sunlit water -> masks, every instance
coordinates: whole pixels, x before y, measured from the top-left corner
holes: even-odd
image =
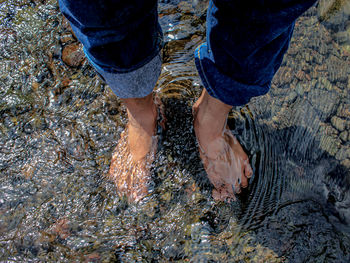
[[[77,49],[77,42],[59,12],[56,1],[2,0],[0,4],[0,171],[0,261],[32,262],[71,261],[102,262],[350,262],[350,132],[350,25],[349,21],[350,5],[348,1],[321,1],[323,5],[310,10],[298,20],[290,48],[268,94],[254,99],[244,107],[234,109],[229,120],[229,126],[248,152],[254,171],[249,187],[234,203],[215,202],[211,196],[211,187],[200,160],[192,126],[191,106],[202,89],[193,61],[193,51],[205,38],[205,3],[201,1],[159,1],[160,21],[164,31],[163,70],[156,89],[166,108],[167,128],[159,138],[157,156],[152,168],[153,184],[148,195],[143,202],[133,205],[118,197],[115,186],[104,178],[108,171],[113,150],[125,126],[125,112],[119,101],[97,76],[84,58],[79,46],[72,62],[76,67],[66,65],[62,60],[65,48]]]

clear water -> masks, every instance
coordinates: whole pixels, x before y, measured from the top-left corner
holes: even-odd
[[[200,161],[192,128],[191,106],[202,89],[193,61],[193,50],[205,38],[205,1],[160,1],[160,19],[166,43],[163,53],[163,70],[156,89],[166,108],[168,126],[159,143],[159,148],[152,172],[154,183],[152,193],[140,204],[129,204],[118,196],[113,185],[104,177],[108,171],[112,152],[125,126],[125,111],[119,101],[99,79],[85,59],[77,62],[78,67],[67,66],[61,59],[64,47],[78,44],[59,11],[56,1],[0,0],[0,181],[0,261],[13,262],[222,262],[350,262],[350,77],[350,2],[344,0],[320,1],[320,5],[311,9],[298,20],[290,48],[268,94],[253,100],[245,107],[235,108],[230,116],[229,125],[249,154],[255,172],[248,189],[235,203],[215,202],[211,196],[211,188]]]

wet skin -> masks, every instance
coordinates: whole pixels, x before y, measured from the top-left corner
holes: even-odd
[[[201,158],[209,179],[214,187],[212,195],[214,199],[223,201],[228,200],[235,200],[235,193],[241,193],[241,187],[248,187],[248,180],[252,175],[252,171],[247,154],[246,154],[236,138],[232,134],[227,125],[227,116],[232,107],[212,97],[204,90],[193,106],[194,124],[193,122]]]
[[[248,186],[248,179],[252,174],[252,170],[249,163],[248,157],[239,143],[226,126],[226,122],[229,111],[232,107],[212,97],[204,89],[202,94],[193,107],[194,122],[193,124],[199,148],[200,156],[209,179],[214,187],[212,195],[214,199],[224,201],[235,200],[235,193],[240,193],[240,189]],[[157,110],[151,94],[146,97],[138,99],[124,99],[122,100],[127,109],[129,121],[126,131],[123,134],[113,154],[109,173],[109,177],[115,182],[119,194],[125,194],[129,201],[140,201],[147,193],[147,183],[150,179],[149,168],[154,159],[157,144],[155,135],[157,116]]]
[[[120,139],[113,153],[108,177],[114,182],[120,195],[126,195],[129,202],[139,201],[148,193],[147,184],[150,179],[150,165],[152,164],[156,152],[157,140],[155,136],[157,120],[157,108],[154,102],[152,94],[144,98],[126,99],[121,99],[127,109],[128,119],[127,129],[122,134]]]

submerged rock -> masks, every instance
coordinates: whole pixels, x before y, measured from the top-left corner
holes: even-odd
[[[345,130],[346,125],[346,121],[336,116],[334,116],[331,118],[331,122],[333,126],[334,127],[339,131],[341,132]]]
[[[319,111],[321,120],[324,120],[331,116],[334,112],[339,102],[340,96],[340,95],[334,92],[327,91],[323,90],[314,89],[309,92],[308,97],[312,105],[315,109]]]
[[[62,55],[62,60],[69,66],[73,67],[77,67],[81,64],[84,59],[84,53],[81,48],[79,44],[69,44],[63,48]]]

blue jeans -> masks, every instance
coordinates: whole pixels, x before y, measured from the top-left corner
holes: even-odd
[[[246,104],[253,97],[265,94],[269,90],[272,78],[280,66],[284,53],[287,51],[292,34],[295,20],[318,0],[211,0],[208,10],[207,21],[207,42],[199,46],[195,52],[195,58],[196,66],[204,86],[210,95],[229,105],[236,106]],[[85,54],[91,63],[112,89],[116,95],[122,98],[130,98],[143,97],[151,93],[159,76],[161,68],[161,60],[159,54],[162,44],[162,33],[158,22],[157,5],[157,0],[59,0],[61,11],[70,22],[77,37],[84,47]]]

